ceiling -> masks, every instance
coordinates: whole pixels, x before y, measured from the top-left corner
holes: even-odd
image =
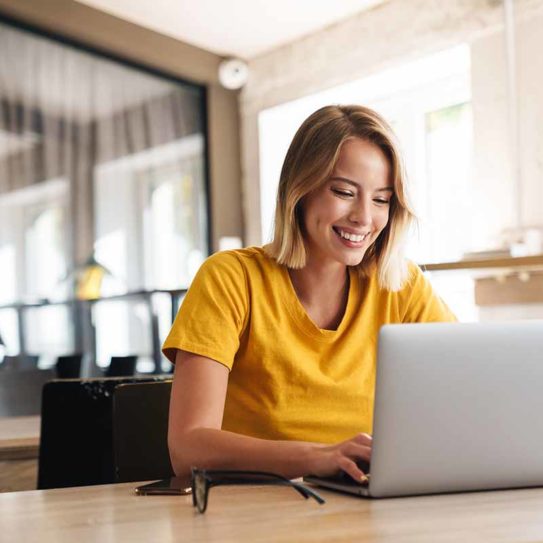
[[[78,2],[109,13],[118,17],[223,56],[233,56],[249,59],[324,28],[351,16],[385,2],[385,0],[203,0],[101,0],[77,0]]]

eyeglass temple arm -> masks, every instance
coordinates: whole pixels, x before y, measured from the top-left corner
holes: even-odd
[[[221,477],[227,480],[229,484],[272,484],[276,483],[291,486],[307,500],[311,495],[320,505],[326,503],[324,499],[316,492],[302,484],[293,481],[281,475],[267,472],[248,470],[206,470],[207,474]],[[254,478],[251,481],[247,476]],[[211,486],[216,486],[212,481]],[[193,472],[197,469],[194,467]]]
[[[251,479],[243,477],[226,477],[224,482],[228,484],[238,485],[251,484],[259,484],[270,485],[277,484],[286,486],[290,486],[296,490],[300,495],[306,499],[310,497],[314,498],[320,505],[326,503],[324,499],[316,492],[301,484],[290,480],[281,476],[277,475],[263,479],[259,478],[256,471],[254,473],[254,479]],[[211,482],[210,486],[216,486],[220,482]]]

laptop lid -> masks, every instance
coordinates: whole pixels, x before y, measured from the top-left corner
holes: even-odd
[[[520,487],[543,486],[543,336],[543,320],[493,323],[444,323],[389,325],[381,329],[379,339],[370,494],[376,497]]]

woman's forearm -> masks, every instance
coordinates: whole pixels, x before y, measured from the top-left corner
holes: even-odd
[[[312,459],[316,451],[321,445],[314,443],[295,441],[274,441],[250,437],[222,430],[206,428],[196,428],[180,435],[173,443],[170,439],[170,453],[174,470],[179,477],[189,475],[191,467],[210,469],[221,469],[265,471],[280,474],[290,479],[311,473]]]

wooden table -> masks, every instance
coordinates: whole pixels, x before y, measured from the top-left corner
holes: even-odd
[[[19,490],[27,490],[36,488],[40,433],[40,416],[26,416],[24,417],[8,417],[0,418],[0,492]]]
[[[338,541],[411,543],[428,542],[480,542],[543,541],[543,489],[527,489],[378,500],[368,500],[322,490],[327,502],[324,506],[302,498],[288,487],[216,487],[211,490],[207,512],[201,516],[192,508],[191,496],[135,496],[133,490],[137,483],[114,485],[0,494],[0,539],[4,542],[117,542],[218,541],[222,542],[267,541],[301,542]]]

